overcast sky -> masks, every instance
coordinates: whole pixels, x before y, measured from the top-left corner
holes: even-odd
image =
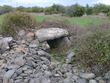
[[[73,4],[77,3],[83,6],[87,5],[85,4],[90,4],[88,5],[93,6],[93,4],[100,3],[101,3],[105,4],[110,5],[110,0],[0,0],[0,4],[1,6],[4,5],[10,5],[14,7],[21,6],[27,7],[38,6],[43,7],[50,6],[54,3],[57,4],[61,4],[65,6],[69,6]]]

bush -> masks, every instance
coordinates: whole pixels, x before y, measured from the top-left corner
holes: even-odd
[[[10,6],[4,5],[4,6],[0,8],[0,15],[7,13],[8,13],[14,10],[14,8]]]
[[[33,18],[34,17],[29,14],[24,12],[13,12],[6,14],[4,17],[3,22],[1,28],[3,29],[1,30],[2,34],[7,35],[11,35],[12,36],[16,35],[17,31],[19,31],[19,29],[23,29],[27,30],[33,28],[37,27],[36,26],[36,20]]]
[[[75,4],[71,6],[66,8],[64,14],[67,16],[73,17],[74,15],[74,17],[81,16],[84,14],[84,7],[77,4]]]
[[[107,15],[110,19],[110,12],[108,12]]]
[[[110,70],[110,26],[107,25],[110,25],[110,23],[103,23],[105,24],[98,25],[94,27],[94,25],[93,25],[87,29],[89,30],[86,31],[86,33],[79,37],[77,39],[74,46],[74,50],[76,54],[76,60],[79,61],[85,68],[85,66],[89,68],[94,72],[97,73],[95,72],[100,73],[95,70],[96,69],[103,73],[103,72],[107,72],[105,71]]]
[[[62,28],[66,28],[70,27],[70,22],[69,21],[65,19],[61,19],[51,18],[47,18],[42,21],[44,22],[42,22],[40,27],[43,28],[49,28],[53,27]]]
[[[80,29],[81,32],[81,27],[78,25],[74,23],[72,23],[66,19],[50,18],[45,18],[41,24],[40,24],[39,28],[50,28],[54,27],[59,28],[67,29],[70,34],[76,34],[77,31],[78,33]],[[78,30],[76,30],[77,27]]]

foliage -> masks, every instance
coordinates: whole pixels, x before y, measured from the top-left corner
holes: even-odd
[[[18,6],[20,7],[16,7],[16,10],[21,12],[25,12],[26,10],[26,8],[22,6]]]
[[[14,10],[15,9],[10,6],[6,5],[5,5],[1,7],[0,8],[0,15],[3,14],[8,13]]]
[[[95,70],[93,69],[92,69],[95,65],[96,66],[99,68],[100,65],[103,73],[104,71],[102,70],[108,71],[106,70],[110,70],[110,65],[109,67],[110,63],[109,64],[110,60],[110,23],[103,23],[105,24],[98,25],[94,25],[90,26],[87,30],[86,28],[85,34],[78,36],[75,43],[74,42],[75,46],[74,44],[74,50],[76,54],[76,58],[77,58],[76,60],[82,64],[82,65],[91,68],[89,69]]]
[[[49,28],[53,27],[64,28],[68,28],[70,26],[70,22],[69,21],[65,19],[61,19],[51,18],[45,18],[41,24],[41,26],[39,27],[44,28]]]
[[[9,35],[10,35],[14,36],[17,32],[19,29],[26,29],[26,30],[30,28],[35,28],[36,24],[36,20],[33,18],[34,17],[29,14],[24,12],[13,12],[6,14],[4,17],[4,19],[2,25],[2,31],[1,29],[2,34]]]
[[[68,16],[72,17],[75,16],[73,17],[82,16],[84,13],[84,7],[77,4],[75,4],[69,7],[67,7],[66,11],[65,9],[65,14]]]
[[[43,8],[35,6],[31,8],[31,12],[38,13],[43,12]]]
[[[110,11],[109,6],[108,6],[104,4],[95,4],[93,8],[93,12],[96,14],[101,13],[99,12],[106,13]]]
[[[93,8],[91,7],[89,7],[88,3],[85,8],[85,12],[88,16],[89,15],[93,14]]]
[[[107,15],[110,19],[110,12],[108,12]]]
[[[51,14],[56,14],[63,13],[65,8],[64,7],[64,6],[57,4],[53,4],[52,6],[48,7],[45,8],[45,13],[46,15]]]

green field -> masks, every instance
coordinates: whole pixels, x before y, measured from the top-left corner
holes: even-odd
[[[71,17],[73,18],[69,17],[63,17],[53,16],[55,17],[51,16],[39,15],[34,15],[34,16],[38,22],[42,22],[43,20],[44,19],[50,17],[56,18],[59,19],[67,19],[72,22],[79,24],[81,26],[86,26],[90,24],[91,23],[99,23],[106,22],[110,22],[110,19],[104,19],[90,18],[76,17]],[[3,16],[0,16],[0,24],[1,24],[3,20]]]

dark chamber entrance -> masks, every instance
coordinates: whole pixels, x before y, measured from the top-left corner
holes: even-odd
[[[55,39],[51,40],[48,40],[47,42],[49,45],[51,50],[52,49],[59,48],[61,46],[62,40],[65,38],[63,37]]]

